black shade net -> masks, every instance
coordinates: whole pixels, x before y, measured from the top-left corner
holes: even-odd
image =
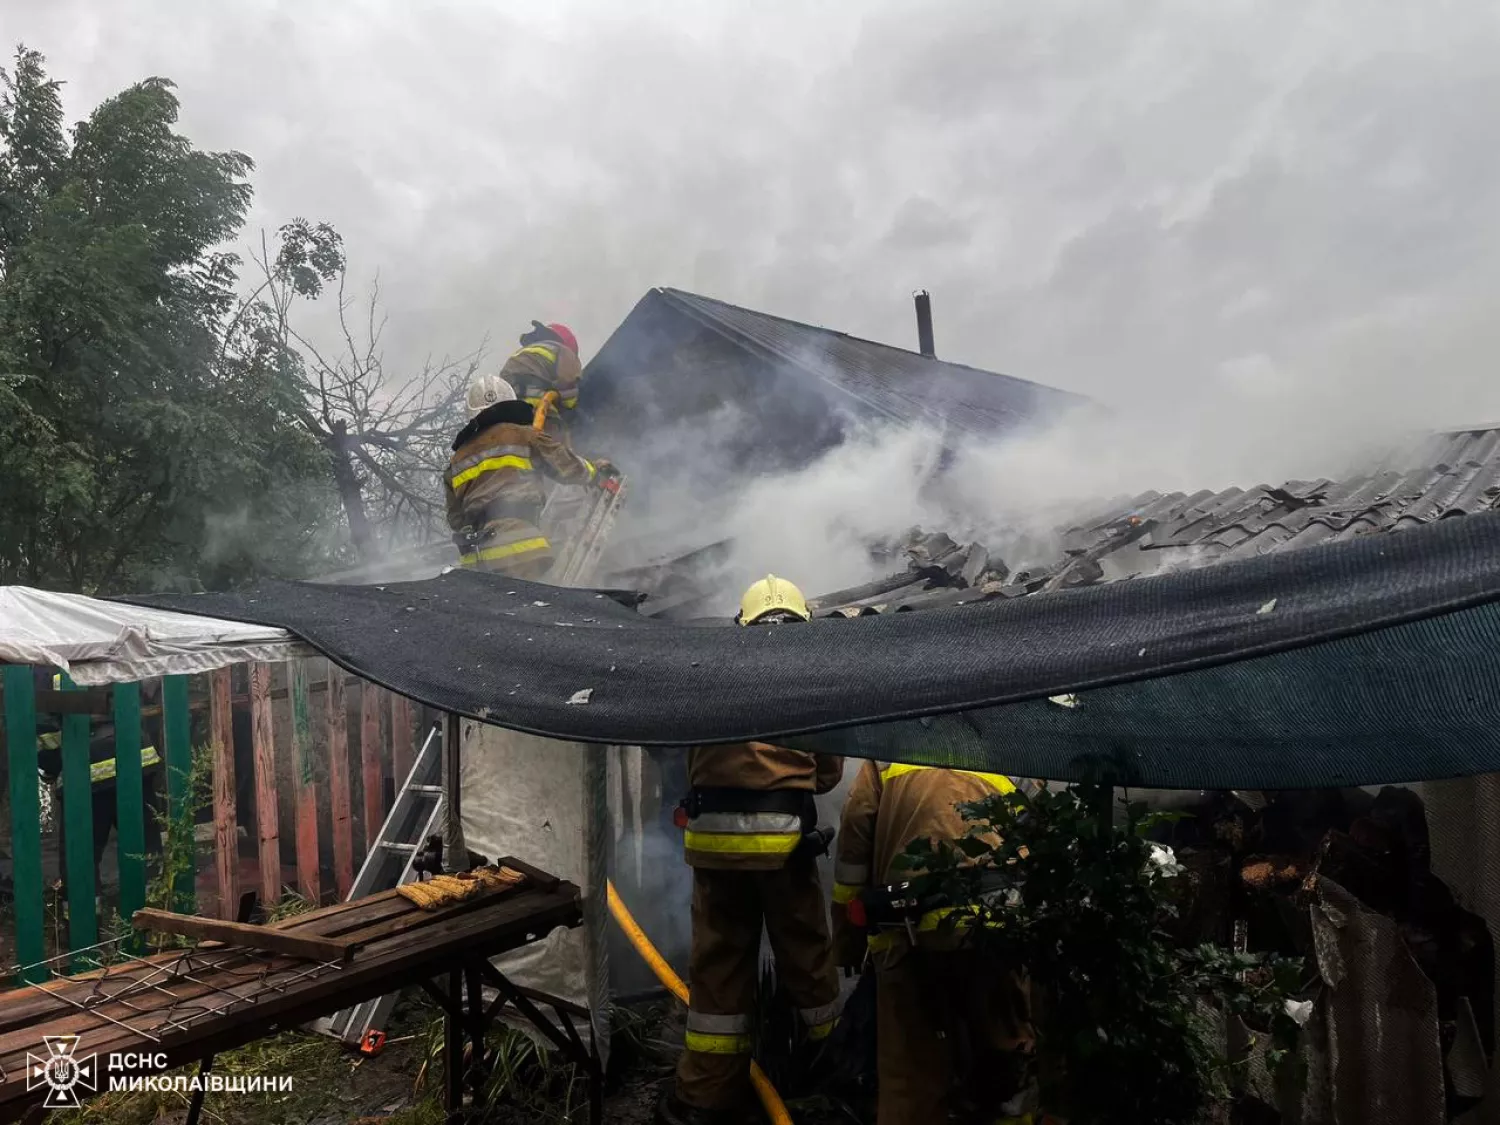
[[[1498,512],[1230,563],[1089,588],[920,612],[750,628],[665,623],[641,617],[617,594],[550,587],[483,573],[455,571],[429,581],[366,587],[267,582],[240,593],[124,598],[145,605],[287,628],[351,671],[438,709],[566,741],[670,746],[766,738],[869,757],[1073,781],[1102,767],[1119,783],[1178,788],[1287,788],[1411,781],[1500,770],[1500,531]]]

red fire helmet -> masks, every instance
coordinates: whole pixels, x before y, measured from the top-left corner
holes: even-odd
[[[550,323],[545,326],[556,334],[565,345],[577,355],[579,352],[579,345],[576,337],[569,327],[561,323]]]

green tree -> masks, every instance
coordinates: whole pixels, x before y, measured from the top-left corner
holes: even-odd
[[[150,77],[105,102],[66,136],[59,83],[47,75],[42,55],[21,47],[10,70],[0,70],[0,481],[0,580],[94,592],[167,584],[220,584],[258,573],[299,573],[328,550],[325,534],[334,501],[323,453],[296,420],[303,396],[274,340],[225,328],[234,311],[238,258],[221,249],[240,229],[251,197],[249,157],[236,152],[201,152],[176,130],[179,104],[169,80]]]

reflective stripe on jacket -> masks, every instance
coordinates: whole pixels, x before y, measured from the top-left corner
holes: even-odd
[[[483,537],[475,542],[471,550],[461,551],[460,564],[466,567],[482,567],[486,564],[507,563],[551,557],[550,541],[532,524],[520,519],[491,520],[485,525]]]
[[[97,784],[115,779],[117,775],[117,758],[112,758],[90,763],[90,776],[91,784]],[[141,749],[141,765],[143,769],[160,764],[162,760],[156,748],[148,745]],[[62,787],[62,777],[58,778],[58,786]],[[43,735],[39,737],[39,742],[48,736]]]
[[[843,772],[843,758],[803,752],[756,741],[729,745],[693,748],[689,753],[688,781],[695,788],[826,793],[838,784]],[[791,812],[703,812],[689,820],[684,838],[686,860],[691,866],[717,869],[772,870],[782,867],[800,842],[803,830],[802,818]]]
[[[520,348],[508,358],[499,374],[515,389],[518,399],[535,411],[549,391],[556,392],[558,406],[571,410],[577,406],[582,369],[578,356],[561,342],[544,341]],[[560,437],[564,432],[556,406],[548,410],[547,432]]]
[[[595,476],[594,466],[548,434],[531,428],[531,411],[523,403],[505,402],[487,408],[463,429],[453,443],[453,454],[444,476],[447,521],[453,531],[470,537],[470,542],[460,548],[463,563],[470,566],[550,549],[537,526],[545,499],[538,471],[566,484],[587,485]]]

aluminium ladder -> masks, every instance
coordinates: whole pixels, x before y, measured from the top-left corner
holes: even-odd
[[[625,477],[616,477],[605,487],[597,489],[586,512],[575,529],[567,534],[565,543],[547,578],[549,584],[566,587],[577,587],[590,582],[626,494]]]
[[[418,876],[413,864],[429,836],[442,833],[445,803],[442,782],[442,750],[441,727],[434,727],[428,734],[346,898],[352,900],[414,881]],[[398,997],[391,993],[338,1012],[313,1023],[313,1029],[362,1049],[375,1034],[374,1050],[383,1040],[383,1030]]]

